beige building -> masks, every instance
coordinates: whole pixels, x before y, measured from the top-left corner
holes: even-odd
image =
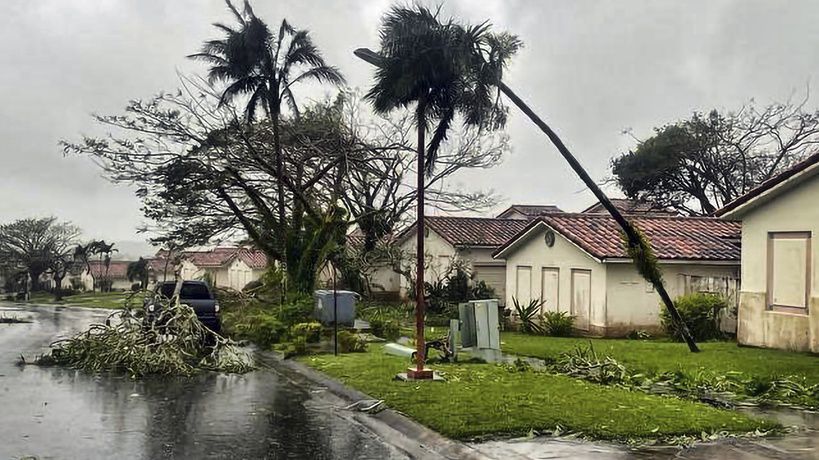
[[[239,247],[217,247],[209,250],[193,251],[184,251],[172,260],[168,260],[167,251],[159,251],[154,259],[150,261],[151,278],[156,281],[173,280],[177,269],[181,278],[185,280],[192,280],[209,279],[213,286],[238,290],[243,289],[247,284],[260,278],[268,267],[268,260],[264,253],[258,250]]]
[[[740,344],[819,353],[819,283],[816,273],[819,247],[811,238],[819,232],[819,154],[814,155],[761,185],[717,211],[719,217],[742,220],[742,285],[738,318],[738,340]]]
[[[63,282],[63,288],[67,287],[71,282],[71,278],[78,279],[79,284],[87,291],[98,289],[101,282],[105,280],[111,284],[110,289],[117,291],[130,290],[133,283],[127,279],[128,265],[132,262],[128,261],[112,260],[106,268],[105,263],[98,260],[92,260],[88,262],[92,271],[90,273],[86,267],[82,269],[78,276],[68,277],[68,280]],[[94,285],[95,281],[97,285],[95,289]],[[140,282],[136,279],[135,282]]]
[[[494,253],[495,260],[505,260],[506,304],[512,306],[514,298],[525,304],[534,299],[543,300],[543,310],[567,312],[574,316],[576,328],[591,335],[622,336],[633,330],[659,331],[660,300],[653,287],[638,274],[624,250],[619,227],[608,215],[589,213],[554,213],[533,219]],[[731,297],[737,290],[740,250],[737,244],[740,231],[739,224],[711,218],[691,218],[650,215],[628,217],[651,241],[665,277],[666,288],[672,298],[691,292],[716,292]]]
[[[506,299],[507,274],[504,260],[492,258],[492,253],[504,243],[527,225],[528,221],[520,218],[492,218],[427,216],[425,220],[426,231],[424,249],[426,260],[425,281],[431,282],[445,278],[451,270],[454,261],[461,261],[468,269],[474,282],[481,280],[494,289],[502,305]],[[397,242],[402,251],[406,255],[407,263],[414,263],[416,252],[416,228],[414,224],[398,235]],[[406,292],[409,288],[406,278],[400,277],[401,292]]]

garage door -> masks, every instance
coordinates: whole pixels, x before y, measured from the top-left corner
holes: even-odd
[[[494,289],[495,293],[500,305],[505,305],[506,270],[505,266],[485,265],[475,265],[474,267],[475,281],[481,280]]]

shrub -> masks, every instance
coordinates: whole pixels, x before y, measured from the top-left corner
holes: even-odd
[[[338,331],[338,348],[341,353],[360,352],[365,352],[367,348],[367,344],[365,340],[358,335],[346,330]]]
[[[133,292],[137,292],[137,291],[141,290],[141,284],[139,283],[132,283],[130,290]]]
[[[627,334],[626,338],[632,340],[647,340],[651,338],[651,334],[644,330],[632,330]]]
[[[471,294],[473,299],[481,300],[484,299],[490,299],[495,298],[496,294],[494,288],[486,284],[483,280],[479,280],[472,288]]]
[[[574,317],[565,312],[553,312],[544,312],[541,317],[541,327],[544,334],[549,336],[560,337],[568,337],[573,334],[574,324]]]
[[[274,313],[267,311],[256,311],[251,313],[232,312],[228,314],[224,315],[224,321],[226,326],[230,333],[238,338],[246,339],[251,341],[264,348],[269,348],[273,345],[281,342],[288,330],[287,326],[278,319]]]
[[[394,341],[398,339],[400,335],[400,323],[395,320],[383,320],[377,319],[370,322],[371,330],[372,334],[390,341]]]
[[[288,345],[284,351],[285,357],[289,357],[307,354],[308,348],[307,344],[308,342],[304,336],[295,336],[292,340]]]
[[[538,321],[540,315],[540,311],[543,304],[543,300],[533,299],[526,305],[519,303],[516,297],[512,297],[513,303],[518,319],[521,333],[538,334],[544,332]]]
[[[311,319],[314,309],[314,299],[308,295],[298,295],[289,299],[282,305],[278,307],[278,318],[284,325],[291,326],[302,322],[306,322]]]
[[[320,323],[314,321],[310,322],[298,323],[291,327],[290,335],[293,340],[300,339],[304,339],[305,343],[318,343],[321,338],[322,327]]]
[[[722,338],[723,335],[719,327],[719,313],[727,307],[727,301],[722,297],[717,295],[704,293],[693,293],[676,298],[675,304],[680,315],[687,326],[694,340],[698,341]],[[664,305],[661,310],[661,322],[667,333],[678,341],[682,339]]]

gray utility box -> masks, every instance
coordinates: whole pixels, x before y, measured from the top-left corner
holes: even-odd
[[[359,295],[355,292],[342,290],[335,291],[337,302],[337,312],[334,311],[334,290],[317,290],[313,292],[316,299],[316,305],[314,313],[315,318],[324,325],[330,325],[337,321],[341,325],[353,326],[355,321],[356,315],[355,309],[356,300]],[[337,314],[337,319],[334,315]]]
[[[459,314],[461,325],[461,343],[464,348],[470,348],[478,355],[488,361],[496,361],[500,359],[500,329],[498,313],[498,299],[493,299],[471,301],[459,305]]]

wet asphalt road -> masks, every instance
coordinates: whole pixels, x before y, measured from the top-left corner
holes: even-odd
[[[90,375],[66,369],[14,365],[21,354],[31,359],[44,351],[52,340],[83,329],[88,324],[105,320],[106,312],[99,310],[57,307],[18,306],[0,303],[0,314],[32,320],[26,324],[0,324],[0,458],[77,459],[161,459],[165,458],[272,459],[288,458],[321,459],[369,459],[406,458],[403,454],[351,420],[342,408],[346,402],[284,370],[264,369],[243,376],[206,374],[190,379],[161,378],[138,381],[122,378]]]

